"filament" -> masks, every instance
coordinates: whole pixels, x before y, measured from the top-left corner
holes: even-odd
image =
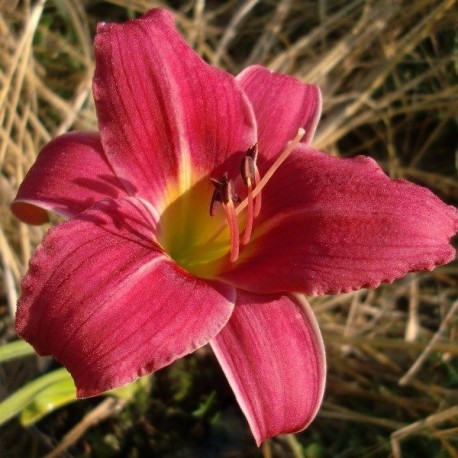
[[[235,211],[234,203],[232,199],[229,199],[227,203],[223,203],[223,209],[224,209],[229,228],[230,234],[230,262],[234,262],[237,260],[239,253],[239,232],[237,218]]]

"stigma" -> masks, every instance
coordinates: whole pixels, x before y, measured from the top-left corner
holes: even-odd
[[[234,183],[225,172],[220,179],[210,178],[215,188],[212,197],[210,205],[210,216],[214,216],[218,206],[222,206],[225,214],[230,236],[230,262],[235,262],[238,258],[240,251],[240,245],[244,246],[249,243],[253,229],[254,221],[260,214],[262,201],[261,194],[262,190],[271,178],[275,172],[283,163],[299,143],[305,134],[305,130],[300,128],[294,138],[286,144],[285,148],[266,172],[262,178],[257,166],[258,148],[257,142],[249,148],[242,160],[240,170],[242,180],[246,188],[246,197],[242,202],[235,192]],[[246,208],[246,221],[242,236],[240,237],[238,217]],[[223,228],[213,235],[212,239],[217,238]]]

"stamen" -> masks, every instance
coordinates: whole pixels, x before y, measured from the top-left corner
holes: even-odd
[[[255,149],[256,148],[256,144],[248,150],[246,156],[243,158],[241,166],[241,175],[244,182],[247,188],[248,206],[247,214],[246,225],[241,241],[242,245],[246,245],[250,238],[252,230],[254,217],[253,212],[253,204],[252,191],[253,187],[252,183],[255,177],[255,163],[253,157],[256,158],[257,153]]]
[[[261,192],[275,172],[287,158],[299,143],[305,134],[305,130],[301,127],[294,138],[288,142],[284,150],[261,179],[256,166],[253,180],[249,184],[247,197],[234,209],[234,203],[238,197],[234,194],[232,181],[228,179],[227,174],[224,175],[221,180],[211,179],[216,188],[213,195],[210,210],[211,215],[217,202],[222,203],[229,226],[231,243],[231,254],[230,259],[232,263],[237,260],[239,252],[239,233],[238,229],[237,218],[244,209],[248,207],[247,226],[251,223],[259,210],[261,205]],[[226,226],[222,226],[207,240],[206,244],[212,243],[223,231]],[[252,228],[250,228],[248,232],[245,228],[242,243],[246,244],[245,239],[249,240]],[[246,165],[242,163],[242,170],[244,170]],[[254,180],[255,188],[251,188]]]
[[[259,195],[262,190],[268,182],[275,172],[278,169],[291,153],[295,147],[299,144],[302,138],[305,134],[305,130],[300,127],[296,135],[292,140],[287,143],[286,147],[269,169],[263,177],[259,181],[256,185],[252,192],[253,199],[254,198]],[[248,205],[248,198],[245,198],[236,209],[236,215],[239,215]]]
[[[251,157],[253,161],[253,171],[252,184],[254,181],[254,187],[258,186],[260,179],[260,175],[259,170],[256,163],[258,154],[258,145],[257,143],[251,147],[247,152],[247,156]],[[261,193],[259,193],[254,199],[255,204],[254,208],[253,217],[255,218],[259,215],[261,208]]]
[[[258,146],[256,142],[252,147],[250,147],[242,161],[241,170],[241,176],[247,188],[247,195],[248,203],[246,225],[241,242],[243,246],[248,243],[252,232],[254,219],[256,215],[254,208],[254,201],[252,193],[254,187],[259,180],[260,176],[256,163],[258,152]],[[260,208],[260,201],[258,197],[256,200],[256,206],[257,214],[259,214]]]
[[[226,172],[220,180],[212,179],[211,180],[215,187],[210,206],[210,215],[213,216],[215,212],[215,207],[219,202],[223,208],[229,228],[231,245],[230,248],[230,261],[234,263],[237,259],[239,254],[239,232],[237,218],[235,211],[234,201],[241,201],[235,193],[232,180],[229,179]]]

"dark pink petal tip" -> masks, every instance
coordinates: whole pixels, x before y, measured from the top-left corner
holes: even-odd
[[[159,250],[154,241],[155,222],[144,203],[134,198],[116,200],[108,199],[49,231],[31,259],[29,270],[22,283],[22,296],[19,302],[16,323],[17,333],[34,346],[40,355],[52,355],[68,369],[75,381],[78,397],[88,397],[118,387],[165,366],[205,344],[221,330],[231,316],[236,294],[232,287],[198,279],[185,272]]]
[[[10,206],[14,215],[24,222],[30,224],[42,224],[48,221],[47,211],[51,211],[67,217],[76,215],[103,198],[108,197],[116,198],[125,195],[126,191],[106,160],[98,133],[92,132],[72,132],[60,136],[51,141],[40,151],[36,161],[26,176],[19,189],[17,196]]]
[[[365,157],[349,159],[337,158],[300,146],[286,161],[273,177],[263,192],[263,208],[252,235],[252,240],[233,267],[221,276],[238,287],[257,292],[300,291],[309,295],[336,294],[366,287],[374,288],[383,282],[389,282],[415,271],[429,271],[452,260],[456,253],[450,241],[457,231],[457,209],[443,202],[427,189],[403,180],[391,180],[372,159]]]
[[[289,297],[280,295],[257,295],[238,290],[235,309],[228,323],[223,329],[211,342],[212,347],[221,366],[226,375],[238,402],[248,421],[258,446],[267,438],[280,434],[297,432],[307,427],[315,417],[321,404],[325,387],[326,371],[325,351],[319,328],[309,304],[300,296]]]

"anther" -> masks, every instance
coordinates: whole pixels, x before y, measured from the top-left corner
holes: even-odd
[[[254,164],[256,164],[257,159],[258,155],[258,143],[256,142],[248,149],[246,153],[246,157],[248,157],[252,159]]]
[[[212,179],[211,180],[215,188],[210,205],[210,214],[212,217],[215,213],[215,208],[218,203],[222,205],[229,227],[231,247],[230,248],[230,261],[234,263],[237,259],[239,254],[239,232],[237,218],[235,210],[234,202],[240,201],[234,190],[234,186],[232,180],[229,179],[226,172],[220,180]]]

